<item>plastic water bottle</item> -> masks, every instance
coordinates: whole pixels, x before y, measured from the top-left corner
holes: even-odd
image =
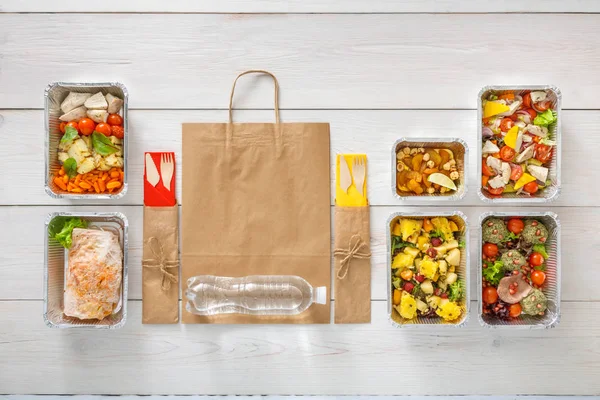
[[[259,315],[295,315],[307,310],[312,303],[326,304],[326,287],[313,288],[306,280],[298,276],[288,275],[259,275],[242,277],[238,278],[204,275],[190,278],[187,282],[188,287],[185,293],[187,299],[186,310],[196,315],[212,315],[233,313]]]

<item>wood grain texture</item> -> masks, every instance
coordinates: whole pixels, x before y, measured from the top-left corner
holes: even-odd
[[[384,110],[377,111],[307,110],[284,110],[281,115],[284,121],[331,122],[331,174],[333,187],[335,153],[365,152],[368,157],[368,194],[371,205],[415,205],[420,203],[414,200],[401,202],[395,198],[392,188],[391,161],[393,144],[401,137],[457,137],[463,139],[470,148],[468,168],[469,182],[467,194],[461,202],[449,203],[455,206],[483,205],[476,192],[481,179],[477,170],[477,117],[475,111],[454,110],[406,111]],[[24,111],[0,110],[0,132],[5,139],[0,149],[0,176],[0,205],[45,205],[70,204],[69,200],[54,200],[44,192],[44,136],[42,111]],[[146,111],[130,111],[129,161],[129,187],[127,196],[110,204],[143,205],[143,155],[145,151],[175,151],[177,158],[177,177],[181,177],[181,123],[226,121],[227,111],[206,110]],[[596,206],[600,197],[600,187],[589,183],[595,181],[600,170],[596,161],[600,142],[597,131],[600,121],[600,111],[565,111],[563,115],[562,168],[562,194],[551,206]],[[261,122],[273,120],[273,112],[266,110],[254,111],[235,111],[234,118],[238,121]],[[181,179],[177,178],[177,198],[181,199]],[[10,189],[19,181],[19,190]],[[94,204],[91,200],[79,203]],[[107,204],[96,200],[96,204]],[[586,195],[582,195],[582,187]]]
[[[42,279],[44,266],[44,221],[47,214],[53,211],[119,211],[124,213],[129,221],[129,299],[141,299],[141,268],[143,207],[139,206],[112,207],[106,206],[94,207],[0,207],[0,221],[13,228],[0,230],[0,249],[11,249],[0,254],[0,299],[42,299],[43,293]],[[563,255],[562,260],[562,299],[569,301],[600,301],[600,290],[597,283],[600,279],[600,269],[592,267],[600,264],[600,253],[589,250],[600,247],[600,240],[595,232],[600,224],[600,214],[596,208],[569,207],[563,208],[546,208],[557,213],[561,222]],[[371,298],[375,300],[385,300],[387,295],[387,244],[386,221],[393,212],[420,212],[455,211],[453,206],[419,207],[389,207],[371,207],[372,289]],[[480,293],[476,286],[478,253],[477,246],[479,234],[478,221],[481,214],[490,210],[485,207],[469,207],[460,210],[467,215],[470,231],[471,276],[471,299],[477,299]],[[496,211],[519,212],[519,207],[500,207]],[[28,237],[28,240],[15,240],[15,237],[22,238]]]
[[[282,85],[281,107],[291,109],[321,109],[476,108],[477,93],[486,84],[555,84],[563,91],[563,108],[600,109],[600,86],[598,42],[600,35],[600,16],[593,14],[549,14],[537,17],[526,14],[377,14],[369,15],[351,14],[271,15],[175,14],[82,14],[75,18],[67,14],[2,14],[0,20],[0,108],[43,108],[43,89],[51,81],[87,82],[113,80],[122,81],[129,88],[131,108],[225,108],[233,79],[241,71],[254,68],[266,69],[276,74]],[[272,106],[272,85],[266,78],[253,94],[248,90],[258,82],[251,78],[241,81],[235,105],[247,108],[267,108]],[[526,36],[524,30],[543,33],[544,40],[535,41],[535,51],[518,51]],[[86,49],[75,57],[67,55],[67,49]],[[510,60],[511,67],[499,60]]]
[[[459,2],[451,0],[347,0],[342,2],[334,0],[291,0],[287,1],[269,0],[246,1],[242,0],[207,0],[203,1],[185,0],[172,0],[168,2],[156,0],[138,0],[128,1],[108,0],[100,2],[74,2],[66,0],[43,1],[1,0],[0,5],[0,12],[97,12],[108,13],[121,12],[200,13],[463,13],[550,12],[600,12],[600,5],[593,0],[572,0],[568,1],[558,0],[463,0]]]
[[[20,394],[46,393],[147,394],[187,394],[201,392],[207,394],[370,394],[507,394],[600,394],[600,348],[598,338],[600,322],[590,316],[600,313],[600,303],[563,303],[563,318],[558,328],[547,331],[516,330],[499,332],[482,328],[472,319],[464,329],[425,329],[419,332],[396,329],[388,323],[385,302],[373,302],[373,317],[371,325],[273,326],[170,326],[144,326],[140,324],[141,302],[129,302],[129,320],[123,329],[112,332],[88,330],[51,330],[44,325],[40,313],[42,302],[4,302],[0,303],[0,349],[2,356],[0,374],[3,392]],[[510,371],[510,383],[489,370],[492,361],[494,371]],[[440,368],[444,371],[443,378],[423,380]]]

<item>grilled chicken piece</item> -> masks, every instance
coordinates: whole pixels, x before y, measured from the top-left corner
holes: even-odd
[[[108,103],[108,113],[113,114],[115,114],[119,112],[124,103],[125,102],[121,99],[111,94],[107,94],[106,96],[106,100]]]
[[[89,93],[82,93],[70,92],[63,102],[62,102],[60,107],[63,113],[67,113],[78,107],[82,106],[85,102],[92,95]]]
[[[106,110],[108,108],[108,104],[104,96],[100,91],[89,98],[85,101],[84,106],[89,109],[102,109]]]
[[[85,117],[87,109],[83,106],[80,106],[62,115],[59,119],[62,121],[69,122],[73,120],[78,120]]]
[[[87,116],[95,122],[97,123],[106,122],[108,117],[108,112],[105,110],[97,110],[93,109],[95,110],[88,110],[87,112]]]

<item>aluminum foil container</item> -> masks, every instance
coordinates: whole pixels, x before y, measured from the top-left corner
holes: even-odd
[[[128,280],[128,270],[127,266],[128,254],[128,222],[126,216],[118,212],[96,213],[68,212],[56,212],[48,215],[46,219],[44,232],[45,240],[44,297],[44,311],[43,315],[46,326],[54,328],[79,328],[83,327],[93,328],[116,329],[121,327],[125,324],[127,316]],[[48,226],[53,219],[59,216],[80,217],[88,221],[90,227],[98,227],[118,234],[123,252],[123,266],[120,303],[113,314],[101,320],[82,320],[64,315],[63,311],[65,280],[67,265],[68,250],[61,245],[55,240],[48,237]]]
[[[128,163],[128,92],[124,85],[118,82],[98,83],[67,83],[57,82],[49,84],[45,91],[45,155],[46,159],[45,182],[45,189],[47,194],[54,198],[79,199],[120,199],[127,193]],[[59,129],[60,122],[59,118],[63,113],[59,106],[67,96],[69,92],[88,93],[95,93],[99,91],[105,95],[109,93],[123,99],[124,103],[122,109],[124,136],[123,142],[124,178],[121,190],[112,194],[80,193],[65,192],[55,185],[53,178],[61,166],[57,157],[58,144],[62,135]]]
[[[548,300],[547,310],[544,316],[533,316],[523,315],[519,318],[505,321],[494,317],[483,314],[483,302],[480,295],[478,303],[478,318],[481,325],[490,328],[546,329],[555,327],[559,323],[560,317],[561,285],[561,264],[560,241],[560,223],[556,214],[551,212],[521,212],[517,213],[489,212],[481,215],[479,222],[479,243],[478,247],[479,255],[483,254],[482,251],[483,243],[481,226],[490,218],[497,218],[505,220],[515,217],[538,220],[548,228],[549,236],[546,244],[549,257],[546,263],[546,279],[544,284],[543,291]],[[479,256],[478,265],[478,274],[477,278],[479,293],[482,293],[482,260]]]
[[[456,327],[463,327],[468,322],[470,307],[470,283],[469,264],[470,260],[469,249],[469,234],[467,218],[463,213],[457,211],[453,212],[442,212],[434,214],[430,213],[393,213],[389,218],[387,222],[387,258],[388,262],[387,275],[387,300],[388,316],[391,324],[397,327],[445,326]],[[462,313],[460,318],[455,321],[447,322],[439,317],[418,317],[412,320],[407,320],[400,316],[398,312],[393,308],[392,296],[393,292],[392,287],[392,269],[391,240],[393,225],[399,218],[434,218],[436,217],[445,217],[456,223],[459,229],[457,236],[458,241],[464,240],[466,244],[465,248],[461,250],[461,261],[456,270],[458,276],[464,283],[464,290],[463,297],[460,302]]]
[[[478,150],[477,165],[480,176],[482,169],[482,151],[483,143],[482,132],[483,124],[482,120],[483,110],[482,101],[491,94],[501,95],[507,92],[511,92],[519,96],[524,90],[535,91],[546,91],[548,95],[548,99],[552,102],[552,109],[557,111],[557,123],[549,130],[549,138],[557,142],[557,144],[554,149],[552,159],[549,167],[548,178],[552,183],[544,189],[532,195],[525,193],[508,193],[497,196],[492,196],[478,184],[478,195],[484,201],[490,203],[543,203],[552,201],[558,198],[561,188],[561,126],[562,118],[561,105],[562,95],[560,91],[556,86],[548,85],[516,86],[486,86],[481,89],[478,95],[478,129],[477,133],[478,141]]]
[[[468,175],[467,169],[468,159],[468,147],[465,141],[458,138],[416,138],[401,138],[395,142],[392,148],[391,160],[392,176],[391,188],[396,198],[400,200],[435,201],[456,201],[461,199],[465,196],[467,189],[467,184],[466,180]],[[457,169],[459,173],[459,181],[457,185],[457,191],[444,194],[436,193],[432,194],[424,193],[420,195],[410,192],[402,192],[398,190],[396,181],[397,165],[397,153],[403,148],[407,146],[413,148],[446,148],[453,152],[457,165]]]

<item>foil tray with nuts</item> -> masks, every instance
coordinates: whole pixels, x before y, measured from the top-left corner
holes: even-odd
[[[403,139],[398,140],[394,145],[392,152],[393,171],[392,176],[392,188],[397,198],[402,199],[410,198],[456,200],[460,199],[466,194],[466,172],[465,174],[467,148],[466,144],[460,139],[415,139]]]

